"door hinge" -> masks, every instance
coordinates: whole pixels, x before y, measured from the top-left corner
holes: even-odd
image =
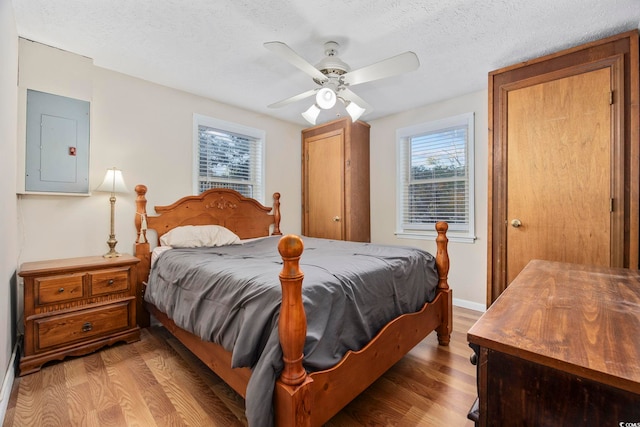
[[[614,91],[610,91],[610,105],[613,105],[614,103]]]
[[[611,198],[610,201],[610,212],[614,212],[614,198]]]

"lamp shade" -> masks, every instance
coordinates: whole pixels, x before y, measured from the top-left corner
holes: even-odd
[[[128,192],[123,178],[122,171],[114,167],[107,170],[105,177],[101,185],[96,188],[96,191],[108,192],[113,193],[124,193]]]
[[[336,102],[337,97],[334,91],[328,87],[324,87],[317,92],[316,97],[316,103],[319,108],[324,109],[328,109],[333,108]]]
[[[351,100],[346,106],[346,110],[351,117],[353,122],[357,121],[360,117],[366,110]]]
[[[313,104],[309,109],[302,113],[303,118],[305,118],[310,124],[315,125],[318,117],[321,111],[316,104]]]

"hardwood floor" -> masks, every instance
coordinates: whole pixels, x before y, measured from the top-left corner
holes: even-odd
[[[73,358],[44,367],[40,372],[17,378],[13,386],[3,427],[36,426],[245,426],[244,400],[225,384],[160,326],[143,330],[141,342],[114,346],[83,357]],[[468,360],[472,352],[466,342],[466,332],[480,316],[480,312],[454,307],[454,329],[450,347],[438,347],[435,332],[426,338],[383,376],[326,424],[331,427],[355,426],[472,426],[466,415],[476,396],[475,369]]]

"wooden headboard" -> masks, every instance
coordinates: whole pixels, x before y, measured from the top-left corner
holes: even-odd
[[[157,215],[148,215],[146,208],[147,201],[146,197],[147,189],[146,185],[138,185],[134,188],[137,194],[135,222],[137,233],[135,248],[135,254],[140,260],[137,270],[137,278],[139,293],[138,320],[139,326],[148,326],[148,315],[142,306],[142,298],[146,281],[150,271],[151,249],[147,235],[147,229],[155,230],[157,234],[156,246],[161,236],[176,227],[187,225],[221,225],[232,231],[242,239],[282,234],[279,227],[280,223],[280,193],[273,193],[273,207],[266,207],[256,200],[245,197],[233,189],[211,189],[195,196],[187,196],[180,199],[171,205],[153,207]]]

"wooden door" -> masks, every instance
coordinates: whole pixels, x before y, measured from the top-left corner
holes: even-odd
[[[305,169],[306,175],[304,193],[306,198],[305,203],[306,214],[305,219],[306,236],[341,240],[344,239],[344,175],[343,171],[344,157],[344,130],[337,130],[327,133],[304,139]]]
[[[529,260],[534,258],[638,269],[640,256],[640,64],[638,31],[632,31],[489,72],[489,210],[487,267],[487,306],[491,305]],[[513,220],[520,220],[521,227],[511,226]]]
[[[532,258],[603,266],[611,266],[612,215],[611,154],[613,147],[611,139],[611,72],[608,67],[510,91],[508,95],[507,136],[509,143],[507,154],[507,283],[511,282]]]

